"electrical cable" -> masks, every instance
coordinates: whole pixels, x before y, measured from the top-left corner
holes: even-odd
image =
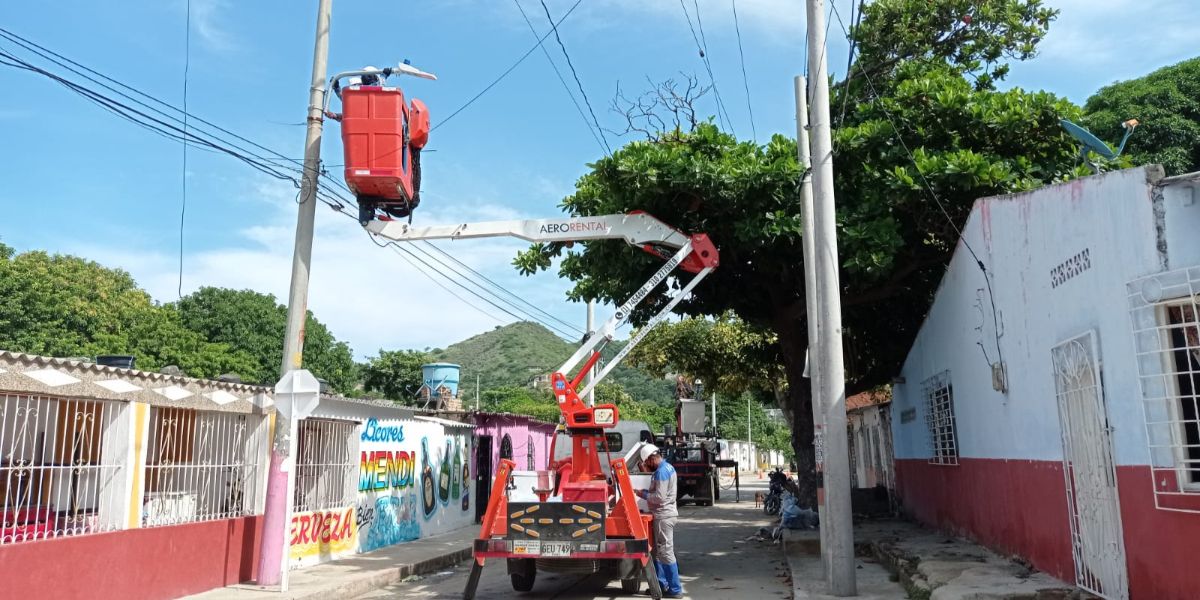
[[[472,285],[484,294],[489,294],[496,301],[521,314],[517,315],[510,311],[505,311],[522,320],[538,322],[567,339],[582,335],[582,331],[575,335],[560,327],[542,320],[532,313],[513,302],[502,297],[450,264],[439,258],[428,251],[421,245],[411,244],[409,247],[431,261],[436,262],[435,270],[442,271],[448,270],[462,280],[455,278],[456,283],[466,282]],[[472,292],[483,299],[482,295]],[[460,285],[465,289],[465,285]]]
[[[533,310],[537,313],[564,326],[573,332],[581,336],[586,333],[577,326],[557,317],[505,288],[501,285],[479,272],[430,241],[426,240],[424,244],[463,268],[476,277],[482,280],[501,292]]]
[[[717,106],[717,119],[722,128],[728,123],[729,130],[736,135],[734,129],[726,111],[718,89],[709,59],[706,43],[702,43],[701,36],[697,34],[696,28],[693,24],[684,0],[680,0],[680,4],[697,48],[710,80]],[[698,4],[694,4],[697,11],[697,21],[699,21],[699,9]]]
[[[707,43],[706,35],[703,27],[698,0],[693,0],[694,10],[703,48],[704,60],[712,78],[711,67],[711,62],[709,56],[709,50]],[[725,114],[725,120],[729,126],[732,133],[733,130],[733,124],[727,109],[722,100],[718,106]],[[714,78],[714,93],[719,100],[720,98],[716,88]]]
[[[431,132],[443,126],[489,91],[496,85],[505,78],[523,62],[530,55],[541,46],[551,33],[549,32],[539,38],[536,44],[522,55],[495,79],[473,97],[464,104],[455,110],[447,117],[431,127]],[[575,9],[581,4],[582,0],[577,0],[570,9],[554,24],[555,28],[574,12]]]
[[[179,250],[179,266],[177,295],[182,300],[182,281],[184,266],[184,232],[187,202],[187,179],[188,145],[182,144],[181,204],[180,217]],[[190,33],[191,11],[191,0],[188,0],[186,6],[185,37],[185,62],[183,74],[183,130],[186,136],[188,126],[187,116],[188,86],[188,74],[190,66]]]
[[[83,70],[177,112],[255,147],[276,155],[274,159],[251,153],[244,148],[210,132],[200,132],[214,139],[209,139],[190,129],[185,129],[136,109],[90,88],[32,64],[6,51],[0,51],[0,64],[26,70],[49,78],[97,105],[130,122],[171,140],[215,152],[224,153],[239,159],[257,170],[276,178],[289,181],[299,187],[297,178],[282,171],[269,161],[298,162],[244,137],[190,114],[156,98],[32,43],[0,28],[0,34],[29,51],[81,75],[86,79],[176,123],[182,123],[182,119],[167,114],[79,71]],[[317,197],[339,213],[358,221],[347,209],[352,205],[330,181],[348,192],[349,188],[341,180],[319,179]],[[515,318],[539,323],[569,339],[573,336],[537,318],[523,317],[502,308],[481,295],[472,291],[476,296]],[[68,63],[60,62],[26,46],[25,42]],[[303,168],[288,168],[292,173],[303,174]],[[430,266],[412,253],[408,254],[423,264]],[[440,252],[453,259],[449,253],[439,248]],[[482,288],[486,293],[496,295],[492,291]]]
[[[947,222],[956,233],[962,243],[977,265],[984,277],[993,316],[995,342],[999,363],[1003,365],[1004,361],[999,339],[999,328],[998,311],[996,307],[990,274],[986,266],[964,235],[963,231],[953,219],[944,203],[918,165],[915,156],[904,140],[897,123],[892,114],[888,111],[881,98],[868,71],[864,69],[860,69],[862,76],[867,83],[873,97],[892,126],[895,137],[913,165],[930,196],[935,202]],[[833,2],[831,2],[832,10],[849,42],[851,36]]]
[[[544,45],[540,44],[539,46],[564,89],[568,94],[577,112],[583,120],[590,133],[602,150],[606,149],[603,143],[580,106],[569,86],[565,80],[552,57]],[[535,39],[538,39],[538,34],[527,14],[520,3],[520,0],[513,0],[514,4],[517,6]]]
[[[604,143],[607,154],[611,155],[611,149],[608,144],[589,99],[584,89],[577,72],[561,38],[558,27],[554,22],[549,10],[544,0],[539,0],[549,22],[551,23],[552,31],[559,46],[566,60],[568,66],[572,74],[594,124]]]
[[[731,0],[731,5],[733,14],[743,80],[746,96],[747,105],[752,131],[752,137],[756,142],[757,136],[755,122],[752,106],[750,91],[748,84],[748,80],[745,63],[744,53],[736,4],[736,0]]]

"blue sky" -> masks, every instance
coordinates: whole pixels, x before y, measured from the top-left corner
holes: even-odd
[[[17,248],[76,254],[128,270],[159,302],[177,299],[182,147],[114,117],[46,79],[0,66],[0,156],[5,182],[0,189],[0,240]],[[433,134],[425,160],[423,204],[416,218],[427,224],[489,219],[551,216],[600,151],[541,52],[536,52],[497,86]],[[311,62],[316,0],[192,0],[188,111],[293,157],[302,155],[304,113]],[[403,60],[439,75],[439,81],[395,80],[428,104],[435,124],[476,93],[533,45],[533,36],[511,0],[416,2],[334,0],[329,72]],[[310,308],[362,357],[383,348],[441,346],[513,319],[478,301],[499,320],[472,309],[435,286],[396,255],[373,246],[352,221],[319,209]],[[193,149],[188,156],[183,292],[205,285],[250,288],[286,298],[295,218],[294,189],[229,158]],[[1181,0],[1049,0],[1062,11],[1035,60],[1014,66],[1007,84],[1051,91],[1081,103],[1100,86],[1194,56],[1194,23],[1200,21],[1200,2]],[[125,0],[120,3],[47,0],[4,12],[3,27],[172,103],[183,100],[186,0]],[[559,29],[602,126],[621,128],[608,106],[617,85],[633,93],[682,71],[707,78],[679,3],[672,0],[586,0]],[[801,0],[737,0],[757,138],[794,131],[791,77],[804,69],[804,8]],[[443,245],[456,256],[547,311],[583,327],[584,307],[564,300],[567,285],[552,274],[519,278],[508,265],[521,242],[478,241]],[[750,125],[729,0],[700,0],[699,5],[716,82],[739,137],[750,137]],[[337,124],[329,124],[324,149],[328,164],[341,164]],[[845,42],[831,32],[830,70],[845,71]],[[549,30],[540,3],[520,0],[540,33]],[[560,49],[548,39],[547,49],[571,82]],[[556,19],[574,0],[547,0]],[[850,0],[838,0],[839,10],[848,17]]]

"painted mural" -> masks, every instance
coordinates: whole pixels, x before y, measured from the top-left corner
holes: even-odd
[[[289,558],[293,567],[307,566],[353,554],[357,551],[358,529],[354,507],[342,509],[299,513],[292,516],[289,530],[290,544]]]
[[[363,426],[360,438],[359,499],[357,507],[358,552],[366,552],[454,529],[471,523],[473,515],[470,511],[468,457],[471,450],[471,437],[468,428],[459,433],[437,424],[419,421],[381,420],[371,419]]]

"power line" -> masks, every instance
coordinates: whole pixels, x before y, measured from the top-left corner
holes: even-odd
[[[495,301],[503,304],[520,314],[518,318],[540,323],[567,339],[583,334],[581,331],[573,333],[551,322],[544,321],[533,313],[510,300],[505,299],[476,280],[427,250],[424,246],[414,244],[409,246],[413,250],[419,252],[425,257],[437,263],[436,270],[448,270],[457,276],[454,281],[464,289],[468,289],[464,283],[470,283],[482,293],[490,295]],[[477,296],[483,299],[482,295],[472,291]],[[510,314],[514,314],[512,311],[504,310]],[[493,306],[500,306],[490,301]]]
[[[303,169],[294,167],[286,169],[294,174],[279,170],[271,161],[296,162],[284,155],[177,108],[165,102],[41,47],[0,28],[0,35],[39,56],[77,73],[81,69],[165,107],[272,154],[279,158],[269,158],[254,154],[218,135],[179,127],[174,123],[182,123],[182,119],[163,112],[85,73],[82,77],[131,101],[164,118],[158,118],[114,99],[98,91],[32,64],[0,48],[0,64],[17,68],[45,76],[118,116],[168,139],[212,151],[228,154],[271,176],[298,184],[295,174],[303,174]],[[344,216],[357,221],[354,211],[347,211],[350,203],[330,181],[348,192],[349,188],[340,179],[318,179],[317,197]],[[476,296],[517,319],[538,322],[569,339],[571,335],[535,317],[523,316],[505,310],[481,295],[472,291]],[[484,293],[495,294],[481,286]],[[60,59],[47,58],[48,53]],[[79,65],[75,69],[70,64]]]
[[[736,4],[736,0],[731,0],[731,5],[734,19],[735,29],[738,45],[739,54],[748,110],[752,129],[753,140],[757,140],[757,136],[748,80],[745,63],[744,53]]]
[[[425,245],[444,256],[501,292],[533,310],[537,313],[564,326],[579,335],[586,333],[577,326],[557,317],[516,294],[479,272],[430,241],[425,241]]]
[[[543,44],[538,44],[552,68],[555,74],[570,98],[577,112],[583,120],[589,132],[602,150],[606,149],[604,144],[599,137],[575,97],[550,54]],[[513,0],[514,4],[516,5],[534,37],[538,39],[538,34],[531,21],[521,5],[519,0]]]
[[[696,28],[693,24],[684,0],[680,0],[680,4],[697,48],[710,80],[717,106],[717,118],[722,127],[728,126],[731,132],[737,135],[720,95],[708,55],[706,42],[702,42],[702,34],[697,34]],[[697,14],[697,24],[700,20],[698,4],[693,1]]]
[[[605,147],[607,154],[611,154],[611,149],[608,144],[589,99],[585,91],[575,68],[567,51],[559,33],[558,27],[554,22],[549,10],[544,0],[540,0],[540,3],[543,8],[547,18],[551,25],[556,41],[561,49],[572,74],[587,107],[597,131],[599,131]]]
[[[447,117],[436,124],[430,129],[433,131],[445,124],[471,105],[506,77],[514,70],[530,55],[541,46],[551,33],[549,32],[539,38],[536,44],[522,55],[510,66],[496,78],[478,93],[464,104],[454,111]],[[577,0],[573,6],[554,24],[555,28],[574,12],[575,9],[581,4],[582,0]]]
[[[998,314],[993,293],[990,274],[986,266],[964,235],[962,230],[954,220],[943,202],[916,161],[915,156],[906,143],[895,119],[882,100],[867,69],[859,69],[881,111],[882,111],[892,126],[895,137],[913,165],[925,188],[938,207],[947,222],[956,233],[962,243],[974,260],[984,277],[995,324],[999,327]],[[851,36],[835,4],[831,2],[832,11],[840,25],[848,41],[851,41]],[[1002,365],[1004,361],[999,341],[999,332],[995,331],[995,343],[999,361]]]
[[[182,149],[180,230],[179,237],[179,269],[177,295],[182,299],[182,281],[184,265],[184,232],[187,202],[187,179],[188,145],[183,143]],[[186,9],[185,34],[185,62],[183,74],[183,129],[186,136],[188,127],[187,114],[188,88],[188,75],[190,64],[190,33],[191,11],[191,0],[187,0]]]

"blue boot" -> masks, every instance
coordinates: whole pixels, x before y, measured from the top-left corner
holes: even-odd
[[[665,594],[667,592],[669,584],[668,577],[666,570],[667,565],[657,560],[653,560],[657,577],[660,586],[660,590]]]
[[[664,564],[663,567],[667,580],[667,584],[662,587],[664,598],[683,598],[683,592],[679,576],[678,563]]]

